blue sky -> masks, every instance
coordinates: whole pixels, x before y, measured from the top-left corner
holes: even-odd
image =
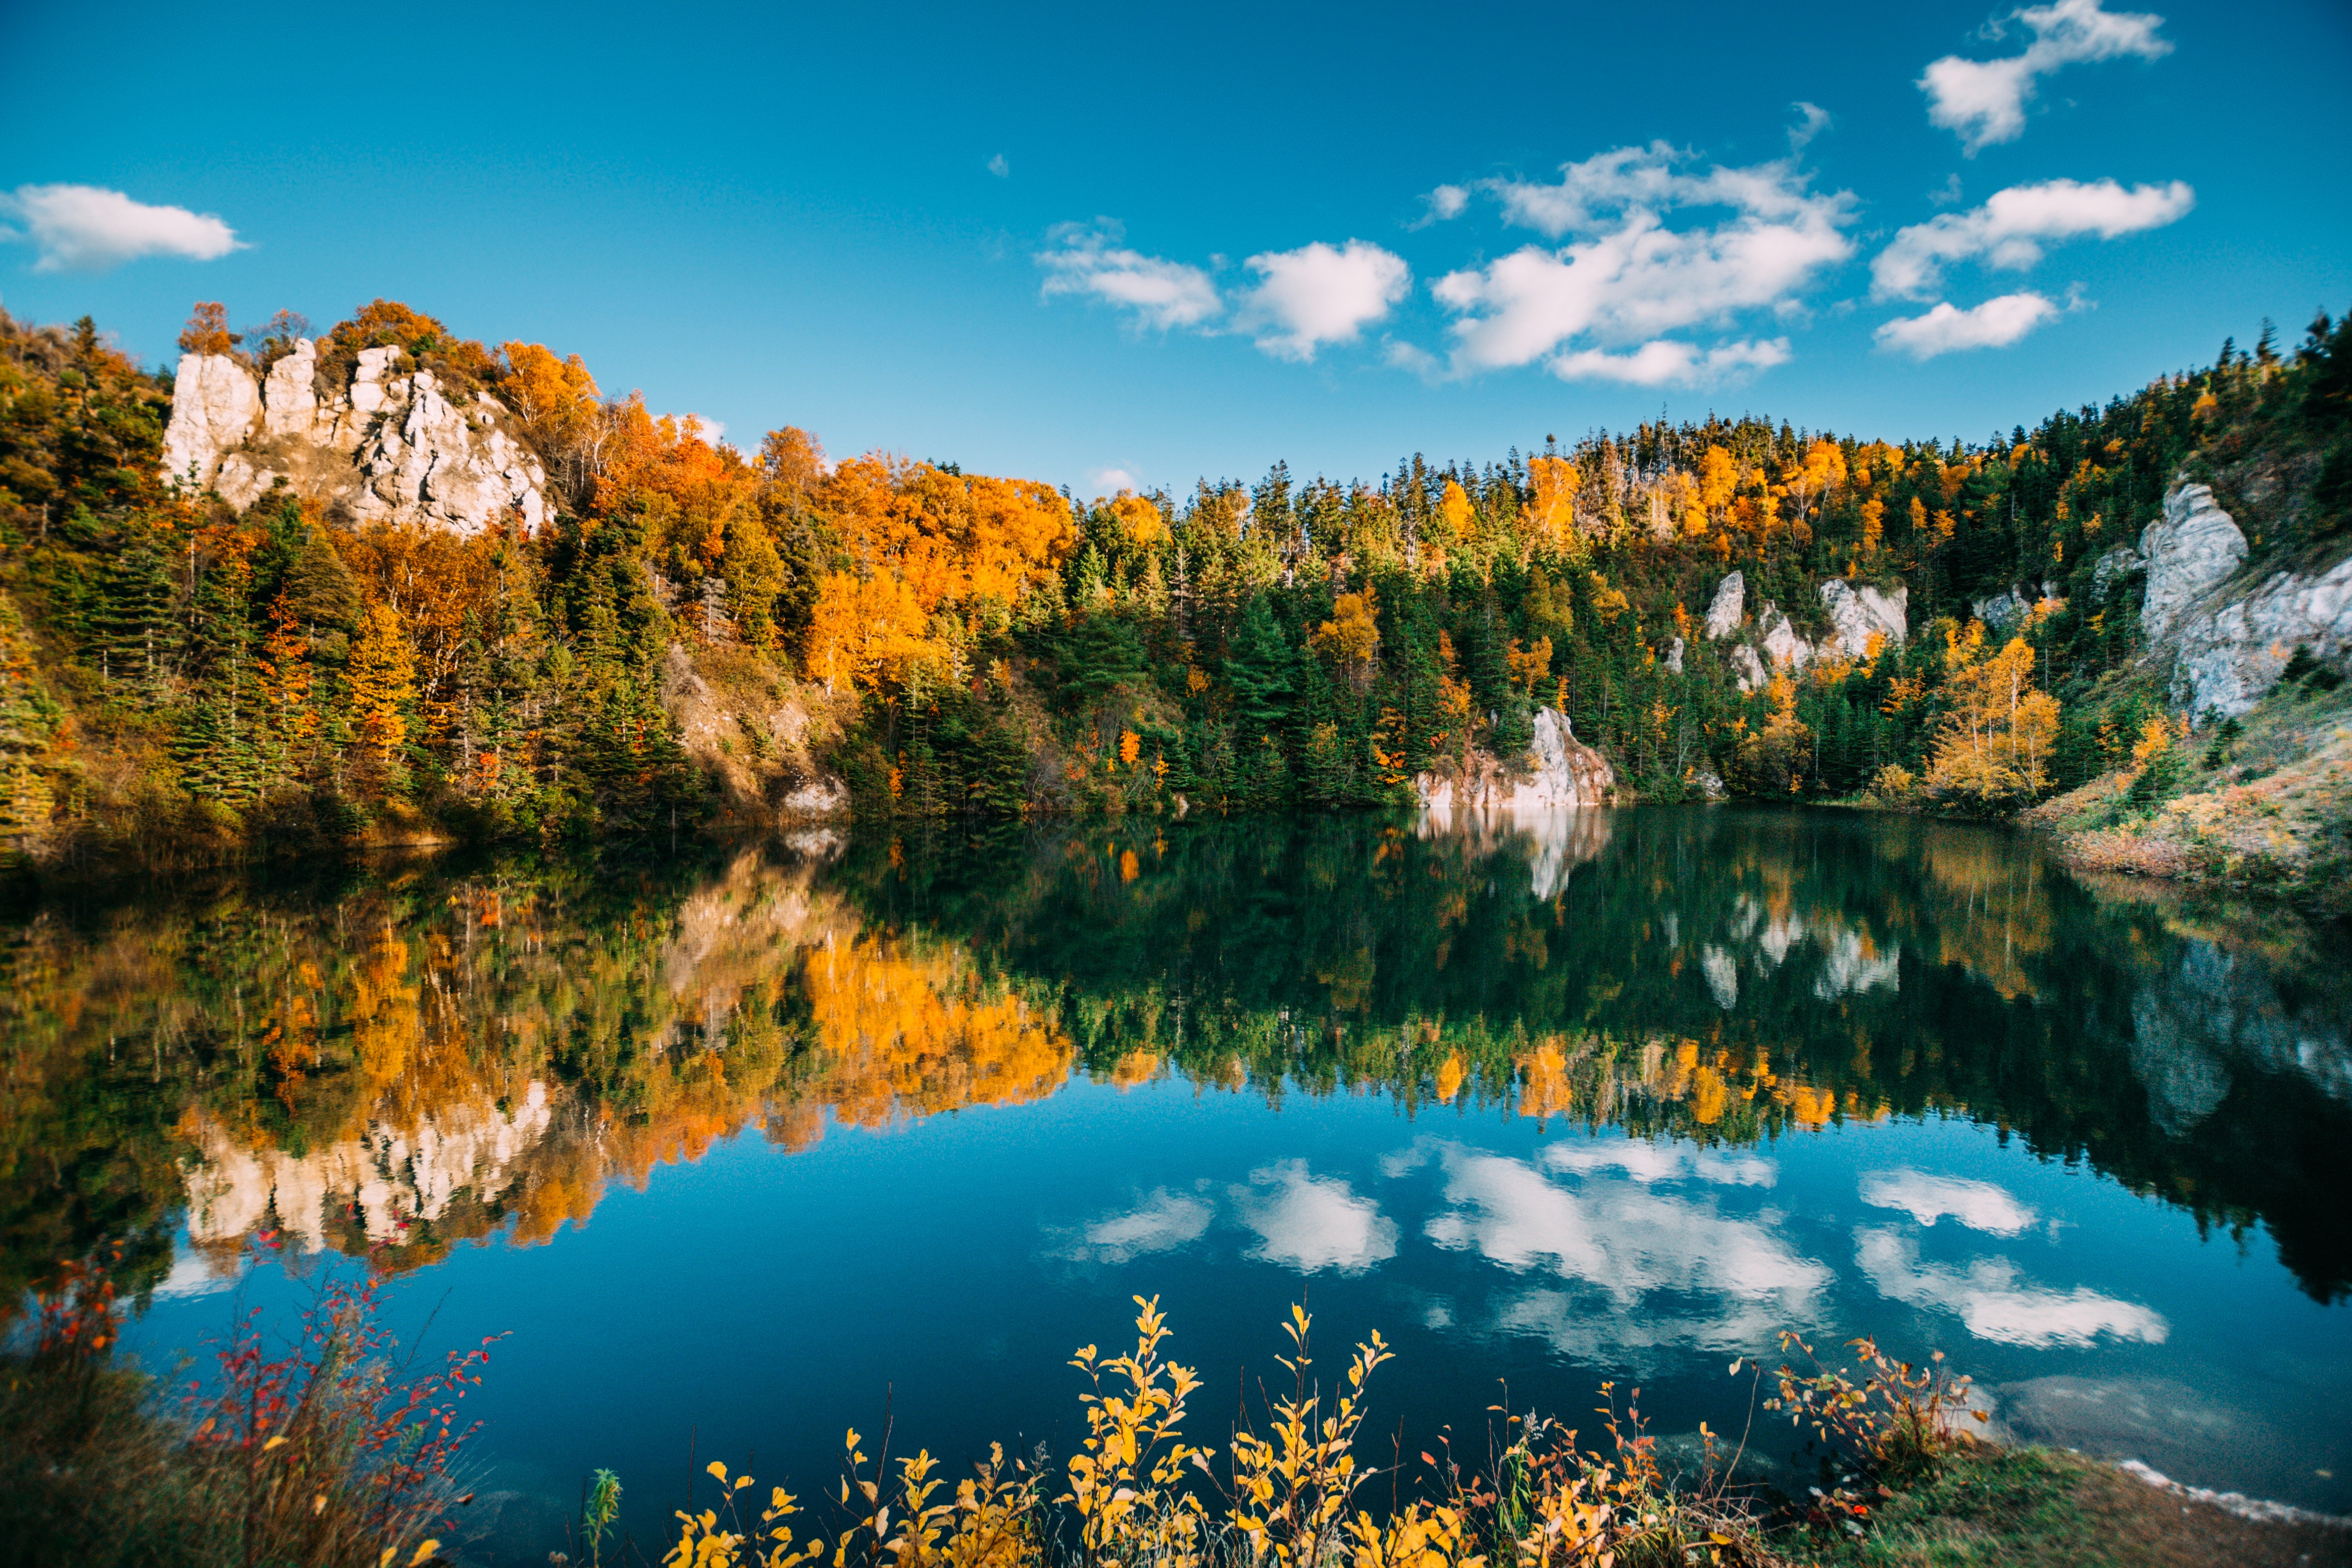
[[[1278,456],[1298,471],[1375,477],[1409,452],[1477,459],[1654,416],[1751,411],[1867,436],[1971,437],[2132,388],[2274,318],[2291,342],[2317,307],[2352,307],[2352,8],[2336,0],[1984,8],[1979,0],[1813,6],[1307,6],[499,8],[412,13],[187,4],[9,7],[0,16],[0,91],[13,110],[0,160],[0,303],[37,321],[92,314],[143,361],[163,363],[193,300],[223,300],[240,324],[290,307],[323,326],[375,295],[401,299],[487,341],[520,338],[583,354],[607,393],[641,389],[656,411],[699,412],[746,446],[783,422],[812,428],[835,456],[877,447],[1100,491],[1260,473]]]

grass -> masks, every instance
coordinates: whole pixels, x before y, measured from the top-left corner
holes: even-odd
[[[2162,877],[2194,883],[2270,890],[2328,914],[2352,913],[2352,682],[2334,687],[2302,680],[2283,683],[2230,730],[2208,726],[2178,742],[2161,769],[2172,776],[2162,789],[2149,790],[2138,767],[2114,772],[2032,809],[2023,820],[2057,837],[2062,858],[2081,869]]]
[[[1900,1492],[1879,1511],[1874,1529],[1859,1539],[1836,1543],[1816,1535],[1789,1555],[1798,1563],[1878,1568],[2204,1568],[2216,1563],[2245,1568],[2321,1568],[2352,1563],[2352,1531],[2318,1526],[2252,1522],[2149,1486],[2120,1469],[2061,1450],[1985,1446],[1956,1458]]]

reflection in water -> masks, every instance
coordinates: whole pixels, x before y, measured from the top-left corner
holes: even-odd
[[[1792,1130],[1943,1113],[1977,1119],[2232,1229],[2265,1224],[2309,1292],[2331,1300],[2352,1283],[2352,1244],[2342,1205],[2315,1184],[2352,1132],[2345,974],[2297,942],[2092,893],[2000,835],[1929,824],[1796,813],[1590,812],[1440,828],[1364,818],[1129,827],[1084,824],[967,844],[872,843],[616,878],[583,868],[406,868],[323,889],[239,885],[158,908],[40,910],[6,930],[5,1265],[12,1288],[100,1235],[141,1237],[150,1284],[172,1271],[176,1212],[194,1247],[222,1252],[256,1229],[420,1265],[466,1238],[539,1242],[591,1215],[602,1193],[751,1130],[789,1150],[845,1127],[1046,1099],[1077,1073],[1125,1087],[1168,1077],[1269,1098],[1378,1087],[1407,1109],[1492,1107],[1628,1138],[1554,1147],[1548,1165],[1441,1152],[1449,1206],[1428,1235],[1549,1281],[1507,1309],[1513,1331],[1555,1333],[1562,1296],[1598,1290],[1685,1343],[1730,1342],[1750,1321],[1794,1315],[1822,1278],[1761,1216],[1717,1214],[1703,1189],[1772,1186],[1769,1142]],[[1116,1262],[1189,1243],[1226,1215],[1266,1261],[1350,1273],[1391,1257],[1400,1231],[1373,1195],[1295,1163],[1215,1192],[1160,1189],[1065,1237],[1064,1255]],[[2005,1260],[1923,1262],[1904,1232],[1866,1226],[1853,1239],[1860,1268],[1887,1298],[1957,1313],[1975,1334],[2018,1344],[2164,1337],[2163,1320],[2121,1301],[2038,1289]],[[1867,1175],[1865,1205],[2005,1238],[2031,1229],[2035,1210],[1990,1184],[1894,1168]],[[1704,1297],[1699,1313],[1632,1305]]]
[[[2019,1268],[2007,1258],[1979,1258],[1965,1268],[1920,1262],[1916,1239],[1889,1227],[1864,1227],[1855,1232],[1855,1264],[1886,1298],[1915,1306],[1940,1309],[1957,1314],[1971,1335],[1996,1343],[2039,1347],[2057,1344],[2089,1345],[2104,1334],[2152,1343],[2163,1343],[2170,1330],[2163,1316],[2141,1305],[2115,1300],[2084,1286],[2063,1292],[2019,1283]]]

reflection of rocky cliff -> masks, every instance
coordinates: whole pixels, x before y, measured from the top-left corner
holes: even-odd
[[[2214,1112],[2231,1092],[2233,1062],[2238,1068],[2298,1078],[2341,1105],[2352,1106],[2352,1044],[2344,1024],[2301,1009],[2290,1011],[2266,976],[2252,963],[2210,942],[2192,939],[2183,942],[2177,968],[2154,979],[2138,992],[2132,1005],[2131,1061],[2147,1086],[2151,1118],[2168,1134],[2182,1137]]]

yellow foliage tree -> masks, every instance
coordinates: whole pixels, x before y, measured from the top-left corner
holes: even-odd
[[[414,654],[403,617],[391,605],[379,602],[369,606],[360,637],[352,647],[346,672],[353,728],[362,747],[378,768],[387,765],[408,734],[407,710],[415,699]]]
[[[1979,805],[2005,803],[2040,792],[2047,784],[2046,762],[2059,728],[2060,704],[2033,686],[2034,649],[2022,638],[2013,638],[1995,655],[1984,656],[1982,624],[1971,621],[1965,631],[1947,630],[1946,676],[1940,691],[1946,706],[1924,781],[1931,793]]]
[[[1368,586],[1361,594],[1342,594],[1335,600],[1333,618],[1322,622],[1312,635],[1312,644],[1330,658],[1341,674],[1360,694],[1366,689],[1376,668],[1381,639],[1377,625],[1378,604],[1373,590]]]

